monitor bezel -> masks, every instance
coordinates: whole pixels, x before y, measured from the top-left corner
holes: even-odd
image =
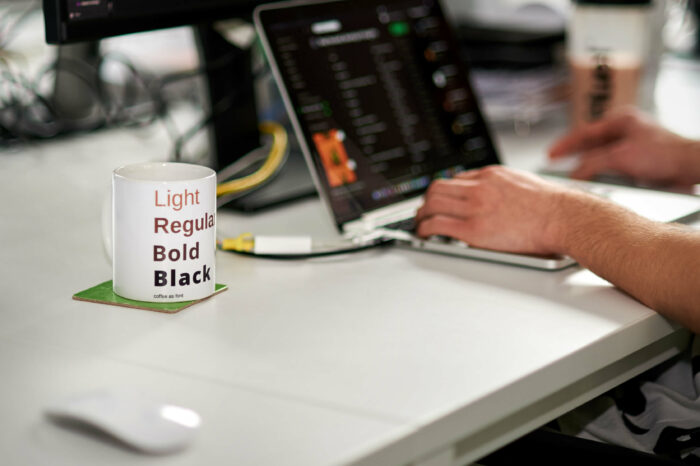
[[[93,18],[81,20],[69,20],[66,0],[42,0],[45,22],[45,39],[48,44],[59,45],[87,41],[94,41],[110,37],[134,33],[181,26],[202,24],[218,20],[233,18],[251,19],[254,8],[261,2],[254,0],[236,0],[232,1],[222,0],[216,3],[203,5],[195,0],[185,0],[181,6],[176,10],[164,8],[162,12],[139,15],[112,16],[105,18]]]

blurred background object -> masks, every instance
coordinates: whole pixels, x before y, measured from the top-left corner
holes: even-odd
[[[627,106],[643,106],[647,96],[653,93],[653,86],[647,83],[654,80],[659,57],[652,45],[660,42],[660,30],[652,26],[652,0],[574,0],[574,6],[569,19],[567,56],[569,65],[571,90],[570,105],[571,126],[575,127],[600,119],[608,112]]]
[[[200,161],[208,145],[206,131],[198,131],[210,110],[197,43],[192,28],[178,28],[134,34],[101,40],[98,48],[94,43],[81,44],[73,49],[47,46],[44,40],[40,0],[0,0],[0,145],[11,145],[68,134],[74,131],[85,132],[116,125],[147,129],[157,122],[166,127],[173,142],[172,152],[190,161]],[[569,73],[566,62],[567,27],[572,15],[572,0],[443,0],[462,41],[465,59],[472,65],[474,85],[481,97],[484,112],[493,125],[525,135],[539,124],[565,125],[569,115]],[[675,67],[691,66],[700,52],[698,28],[699,0],[654,0],[649,35],[650,59],[646,67],[657,67],[662,55],[681,57],[689,64],[675,62]],[[262,118],[284,122],[286,115],[262,58],[254,64],[259,113]],[[659,96],[655,89],[656,69],[650,69],[640,94],[639,105],[652,112]],[[82,71],[71,65],[71,51],[88,58]],[[67,94],[59,90],[64,86],[80,90]],[[173,111],[189,107],[187,112]],[[77,96],[66,100],[62,95]]]
[[[551,120],[559,120],[566,115],[568,104],[567,95],[568,77],[565,65],[565,36],[569,5],[568,0],[547,0],[537,1],[515,0],[472,0],[468,1],[447,0],[446,8],[453,18],[464,49],[464,58],[471,66],[474,85],[480,95],[484,112],[491,123],[503,127],[511,127],[519,134],[528,134],[532,126]]]
[[[465,58],[472,66],[475,87],[479,90],[485,112],[492,123],[504,128],[511,127],[517,134],[528,134],[533,127],[540,124],[568,122],[570,118],[571,81],[573,77],[567,64],[567,44],[571,44],[571,33],[577,2],[572,0],[446,0],[446,7],[454,19],[464,47]],[[644,63],[634,103],[646,111],[653,113],[657,105],[656,84],[660,63],[666,52],[691,59],[700,51],[697,27],[697,13],[700,8],[700,0],[650,0],[646,6],[644,35],[637,45],[644,43]],[[635,0],[599,1],[615,8]]]
[[[663,37],[664,43],[669,51],[681,55],[698,57],[700,54],[700,32],[698,26],[700,15],[700,0],[668,0],[668,15]]]

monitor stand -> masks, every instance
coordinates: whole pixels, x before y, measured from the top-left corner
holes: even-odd
[[[261,142],[258,127],[259,122],[256,104],[255,86],[250,49],[242,49],[232,44],[210,25],[195,26],[195,33],[201,62],[207,70],[206,79],[209,106],[207,110],[213,115],[209,130],[210,146],[214,153],[211,164],[216,171],[229,165],[252,150],[260,146]],[[286,162],[279,173],[268,183],[254,191],[225,205],[224,207],[247,212],[252,212],[315,195],[316,190],[293,132],[287,125],[290,147],[290,151]]]
[[[68,132],[95,125],[95,121],[99,119],[99,109],[94,94],[89,91],[97,88],[99,74],[97,68],[100,60],[99,41],[86,42],[66,45],[61,45],[57,48],[56,67],[52,93],[49,99],[53,110],[62,123],[61,131]]]

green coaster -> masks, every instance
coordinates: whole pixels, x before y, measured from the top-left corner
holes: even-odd
[[[113,305],[166,313],[176,313],[207,298],[189,301],[161,303],[138,301],[124,298],[114,293],[111,280],[110,280],[73,295],[73,299],[83,301]],[[221,284],[215,284],[215,291],[210,297],[227,290],[228,286]]]

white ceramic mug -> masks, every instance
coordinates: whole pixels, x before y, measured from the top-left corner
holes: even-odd
[[[180,163],[157,163],[153,162],[122,166],[114,171],[112,186],[112,245],[113,289],[116,294],[129,299],[151,302],[175,302],[202,299],[214,293],[215,286],[216,214],[216,173],[211,169],[203,166]]]

